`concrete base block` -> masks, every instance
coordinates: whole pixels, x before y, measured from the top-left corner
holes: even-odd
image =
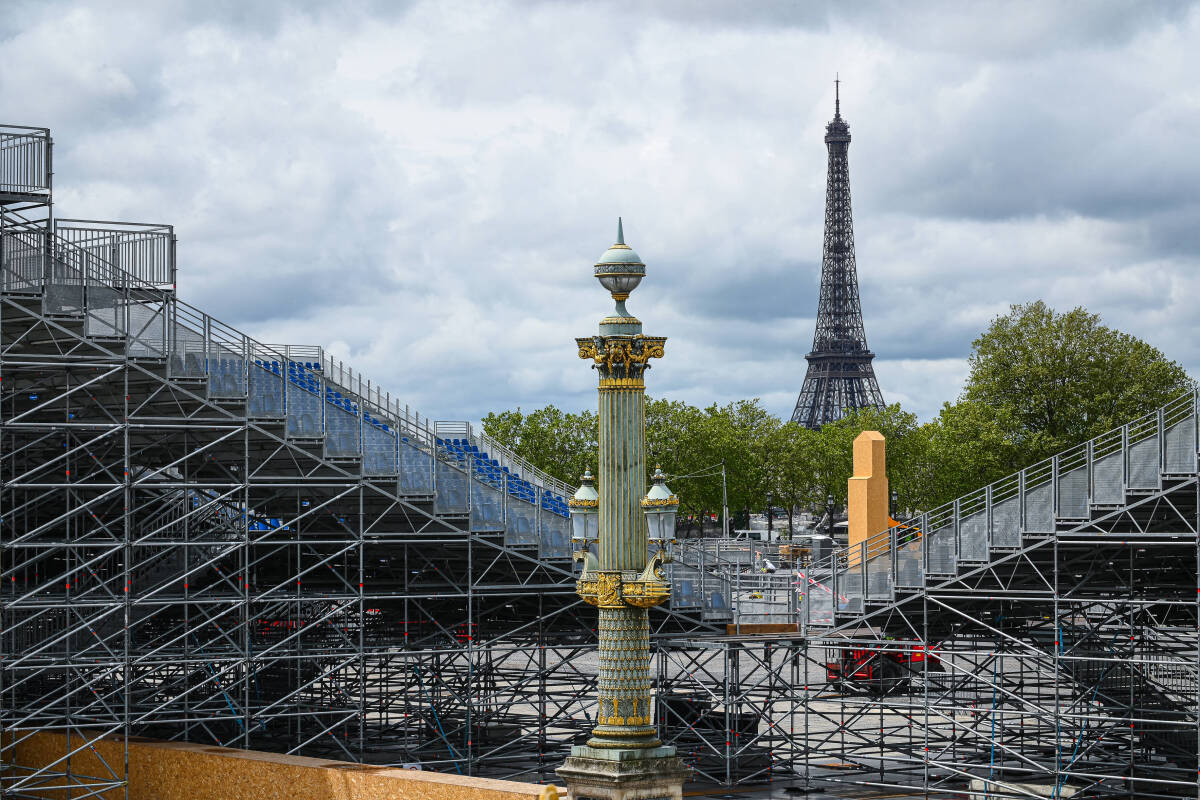
[[[646,749],[624,750],[594,748],[586,746],[574,746],[571,755],[557,771],[558,776],[566,783],[570,800],[681,800],[683,784],[691,772],[676,755],[675,748],[666,746]]]

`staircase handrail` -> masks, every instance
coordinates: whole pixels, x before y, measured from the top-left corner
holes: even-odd
[[[1084,468],[1096,458],[1107,456],[1156,436],[1170,427],[1200,412],[1200,391],[1195,386],[1157,409],[1056,454],[946,503],[904,519],[850,547],[840,549],[818,562],[810,563],[805,577],[811,581],[813,574],[829,574],[834,588],[837,583],[837,573],[856,568],[870,569],[869,563],[891,559],[893,569],[897,548],[947,524],[958,524],[963,517],[979,512],[989,502],[993,504],[1011,498],[1014,494],[1054,483],[1059,476],[1068,471]]]
[[[52,188],[52,141],[49,128],[6,124],[0,124],[0,189],[32,194],[44,192],[48,195]]]
[[[90,253],[98,247],[105,247],[131,256],[142,263],[143,268],[135,271],[122,266],[126,259],[116,266],[136,275],[142,284],[162,288],[174,288],[177,282],[175,246],[176,240],[173,225],[158,223],[141,223],[56,217],[53,221],[53,230],[56,236],[66,240]]]
[[[568,498],[573,495],[577,487],[572,486],[535,467],[525,459],[515,454],[507,447],[492,437],[482,433],[476,433],[470,435],[482,452],[486,452],[503,466],[510,465],[518,469],[523,477],[527,474],[531,474],[541,476],[540,484],[549,489],[553,490],[564,498]]]
[[[98,254],[81,247],[55,232],[50,225],[42,223],[40,229],[30,228],[47,237],[54,257],[62,262],[65,253],[69,265],[79,270],[82,283],[94,280],[110,288],[127,291],[132,287],[144,289],[156,288],[170,294],[175,308],[174,320],[203,338],[218,336],[216,342],[236,353],[244,353],[249,358],[273,357],[284,364],[290,360],[287,348],[265,344],[180,299],[172,289],[146,286],[140,278]],[[432,420],[411,409],[367,381],[364,391],[362,376],[325,353],[319,374],[326,381],[355,396],[361,405],[394,424],[430,451],[435,447]],[[521,466],[522,478],[566,497],[575,492],[573,487],[534,467],[502,445],[488,438],[493,457],[499,457]],[[11,214],[19,221],[19,227],[11,232],[15,234],[39,223]]]

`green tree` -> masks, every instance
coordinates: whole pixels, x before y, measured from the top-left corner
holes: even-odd
[[[769,467],[781,458],[772,435],[782,425],[779,419],[763,409],[758,400],[746,400],[700,409],[683,402],[648,398],[646,406],[646,437],[647,467],[661,465],[680,501],[680,519],[685,529],[695,529],[701,520],[722,510],[722,483],[719,467],[724,461],[728,478],[729,507],[737,514],[739,525],[745,527],[749,513],[764,508],[775,485]],[[584,467],[597,468],[598,417],[593,412],[565,413],[551,405],[526,414],[520,409],[490,413],[482,419],[484,432],[536,467],[567,482],[576,483]]]
[[[482,420],[484,433],[508,448],[535,467],[568,484],[576,485],[585,468],[596,468],[598,445],[598,416],[592,412],[566,413],[551,404],[525,415],[521,410],[488,413]]]
[[[956,404],[945,403],[936,418],[923,427],[927,442],[927,457],[915,467],[920,470],[918,506],[927,509],[952,500],[1011,474],[1022,466],[1021,453],[1013,432],[1015,427],[1003,409],[990,408],[974,401],[961,400]]]
[[[757,398],[750,400],[741,400],[721,406],[713,405],[705,409],[702,430],[707,443],[707,462],[714,464],[724,463],[725,467],[729,506],[735,528],[748,528],[750,512],[765,508],[770,484],[766,463],[769,434],[781,422],[764,409]]]
[[[824,503],[824,496],[817,480],[817,439],[819,433],[794,423],[786,423],[778,426],[768,434],[770,441],[768,445],[771,456],[768,462],[773,502],[787,509],[789,537],[794,533],[794,513],[796,509]]]
[[[841,419],[826,425],[816,432],[813,445],[816,464],[816,484],[820,499],[831,494],[838,505],[845,505],[847,497],[847,483],[853,472],[853,441],[864,430],[875,430],[883,434],[887,442],[887,464],[890,488],[896,492],[902,509],[920,506],[926,495],[922,467],[928,456],[928,433],[918,422],[914,414],[902,410],[899,404],[893,404],[881,409],[865,408],[852,411]]]
[[[1012,306],[1008,314],[995,318],[984,333],[974,341],[969,374],[962,398],[992,411],[997,425],[1002,425],[1020,452],[1023,465],[1034,462],[1153,410],[1191,387],[1191,382],[1183,369],[1145,341],[1101,324],[1099,316],[1079,307],[1062,315],[1040,301]]]
[[[648,399],[646,409],[646,451],[648,468],[660,465],[669,477],[669,485],[680,499],[679,522],[685,534],[694,532],[705,515],[721,508],[721,488],[719,475],[705,474],[717,457],[705,430],[706,417],[703,411],[684,402],[661,399]]]

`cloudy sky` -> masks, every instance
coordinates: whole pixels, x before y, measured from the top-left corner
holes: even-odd
[[[612,241],[618,214],[649,275],[628,303],[650,334],[669,336],[667,357],[649,374],[650,393],[700,404],[754,396],[786,418],[802,382],[816,312],[825,174],[824,124],[832,115],[834,73],[841,73],[843,111],[854,137],[849,154],[865,327],[884,395],[927,418],[960,390],[971,341],[1007,304],[1042,298],[1061,310],[1081,304],[1200,374],[1200,5],[1168,2],[967,4],[743,2],[346,2],[8,2],[0,21],[2,122],[49,126],[56,140],[56,211],[61,216],[172,223],[177,227],[181,297],[264,341],[322,345],[429,416],[475,420],[489,410],[553,403],[572,410],[595,405],[595,373],[576,357],[572,337],[589,334],[612,304],[591,277],[591,265]]]

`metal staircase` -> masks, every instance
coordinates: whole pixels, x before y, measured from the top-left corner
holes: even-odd
[[[1154,412],[878,534],[803,570],[799,620],[803,629],[826,629],[858,623],[869,609],[894,604],[975,573],[1026,548],[1059,537],[1151,536],[1144,524],[1139,528],[1138,506],[1161,493],[1197,482],[1197,393],[1190,392]]]
[[[540,544],[540,556],[566,563],[570,558],[567,500],[573,489],[535,468],[464,423],[436,422],[407,407],[352,369],[313,346],[265,345],[177,298],[175,294],[174,237],[170,227],[60,220],[50,224],[5,212],[0,286],[6,294],[40,302],[41,312],[59,324],[76,327],[89,340],[110,346],[213,402],[232,408],[243,407],[252,420],[283,425],[287,440],[307,446],[318,456],[380,482],[394,481],[400,495],[431,498],[439,515],[468,517],[472,531],[502,531],[511,545]]]
[[[49,780],[73,786],[82,794],[120,787],[121,764],[90,776],[66,759],[27,773],[14,765],[32,730],[68,731],[80,752],[99,736],[136,734],[387,763],[423,762],[433,768],[506,774],[553,769],[582,719],[577,706],[590,691],[571,659],[587,646],[573,591],[566,498],[573,491],[461,422],[434,421],[409,408],[318,347],[264,344],[179,299],[172,227],[55,218],[51,211],[51,141],[47,130],[0,125],[0,728],[0,795],[24,797]],[[505,680],[481,683],[482,645]],[[517,732],[500,740],[482,736],[483,725]]]
[[[993,797],[1195,797],[1200,703],[1200,539],[1200,485],[1197,473],[1198,396],[1193,390],[1147,415],[872,537],[797,572],[799,628],[809,653],[823,653],[829,681],[805,697],[806,717],[820,726],[809,740],[810,773],[819,783],[978,793]],[[842,765],[831,774],[823,764]]]

